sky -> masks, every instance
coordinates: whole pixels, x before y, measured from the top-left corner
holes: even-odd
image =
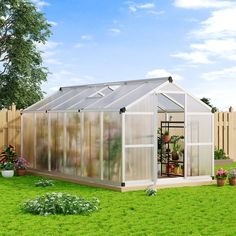
[[[212,104],[225,112],[231,105],[236,109],[236,0],[138,0],[134,1],[118,0],[32,0],[52,25],[52,35],[45,45],[39,45],[39,49],[43,52],[44,65],[48,67],[50,72],[47,82],[42,85],[42,89],[49,95],[62,86],[75,85],[113,81],[132,80],[167,76],[171,75],[176,82],[198,98],[206,97],[211,99]]]

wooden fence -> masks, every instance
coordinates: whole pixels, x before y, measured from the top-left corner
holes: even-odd
[[[215,115],[215,147],[224,149],[225,153],[232,159],[236,160],[236,112],[216,112]],[[20,154],[20,130],[21,132],[20,123],[20,111],[16,110],[16,106],[14,104],[8,109],[0,110],[0,147],[10,144],[16,147],[16,151]]]
[[[10,144],[14,146],[15,146],[17,153],[21,154],[20,153],[20,111],[18,110],[16,110],[16,106],[14,104],[8,109],[4,109],[0,110],[0,149],[3,145],[7,145]]]
[[[218,112],[216,113],[215,114],[215,146],[220,149],[223,149],[228,156],[235,161],[236,161],[236,112]]]

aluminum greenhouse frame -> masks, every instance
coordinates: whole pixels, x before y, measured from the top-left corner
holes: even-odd
[[[79,182],[123,189],[134,186],[147,186],[152,184],[173,183],[177,182],[210,180],[214,173],[213,155],[214,151],[214,118],[209,107],[188,93],[173,81],[171,77],[162,78],[95,84],[80,86],[62,87],[54,94],[44,99],[24,110],[21,117],[22,136],[21,154],[28,160],[33,171],[71,179]],[[159,169],[157,161],[158,146],[157,141],[157,130],[161,120],[169,120],[178,113],[184,122],[184,169],[183,177],[173,178],[158,178]]]

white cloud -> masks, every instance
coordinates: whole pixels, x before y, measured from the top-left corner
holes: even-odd
[[[213,62],[212,60],[214,57],[214,62],[219,62],[223,59],[234,61],[236,60],[236,40],[234,39],[236,34],[236,24],[233,22],[236,22],[236,1],[233,3],[232,1],[231,7],[226,7],[228,1],[211,1],[211,3],[221,3],[223,8],[219,10],[213,10],[207,19],[201,22],[200,21],[199,29],[190,32],[190,35],[194,37],[190,38],[197,40],[197,43],[191,43],[190,48],[188,52],[180,52],[171,56],[185,60],[189,63],[198,64],[208,64]],[[189,0],[189,4],[193,3]],[[205,4],[209,1],[204,1]]]
[[[148,10],[153,9],[155,8],[155,4],[150,2],[144,3],[137,3],[129,1],[125,3],[128,4],[128,7],[131,12],[133,12],[133,13],[138,11],[139,10]]]
[[[180,8],[193,9],[210,8],[220,8],[229,7],[233,5],[234,4],[233,1],[229,1],[215,0],[175,0],[174,3],[175,6]]]
[[[121,32],[122,31],[118,28],[113,28],[109,29],[110,32],[114,34],[120,34]]]
[[[44,59],[44,62],[51,65],[61,65],[62,64],[58,59],[52,58],[46,58],[48,59]]]
[[[32,1],[38,8],[42,8],[46,6],[49,6],[50,4],[48,2],[40,0],[32,0]]]
[[[44,44],[40,43],[41,44],[36,44],[39,49],[39,50],[44,51],[54,49],[60,45],[62,45],[62,43],[60,42],[52,41],[48,41]]]
[[[202,77],[205,80],[211,81],[220,80],[223,82],[224,81],[227,79],[228,80],[235,80],[236,82],[236,65],[235,67],[223,68],[225,69],[214,71],[208,72],[203,74]]]
[[[77,75],[79,74],[78,71],[65,69],[64,67],[66,67],[66,63],[62,65],[63,69],[59,70],[56,70],[56,71],[49,74],[48,81],[42,85],[44,91],[49,94],[58,90],[60,87],[74,85],[79,85],[93,83],[96,81],[94,77],[87,75]]]
[[[52,26],[57,26],[59,24],[56,22],[52,21],[48,21],[48,23]]]
[[[84,44],[80,43],[77,43],[77,45],[76,43],[74,47],[76,48],[80,48],[84,47]]]
[[[171,55],[172,57],[179,58],[186,61],[187,63],[192,64],[210,64],[214,62],[210,60],[209,59],[207,53],[203,52],[195,51],[187,53],[184,52],[181,52]]]
[[[52,41],[48,41],[44,44],[40,43],[41,44],[36,44],[36,46],[42,53],[43,60],[46,64],[55,65],[60,65],[63,64],[59,61],[57,56],[60,52],[60,50],[58,50],[58,47],[63,44],[60,42]]]
[[[137,3],[136,8],[143,9],[150,9],[155,7],[155,4],[153,3],[145,3],[143,4],[138,4]]]
[[[80,39],[81,38],[83,40],[88,40],[89,41],[93,39],[93,36],[91,35],[81,35]]]
[[[207,40],[202,43],[198,44],[191,44],[191,48],[204,51],[207,51],[214,54],[220,54],[224,53],[228,51],[236,50],[236,40],[234,39],[221,39],[219,40]]]
[[[181,76],[177,74],[173,73],[170,72],[164,69],[154,69],[154,70],[147,72],[146,76],[144,77],[149,78],[156,78],[167,77],[171,76],[173,79],[174,80],[183,80],[185,79]]]
[[[206,40],[201,43],[191,44],[190,46],[193,50],[197,50],[200,51],[207,56],[215,57],[219,57],[220,59],[235,60],[236,60],[236,40],[234,39],[229,39],[210,40]]]
[[[203,21],[201,23],[200,29],[193,31],[192,33],[195,37],[200,38],[208,38],[206,39],[212,38],[233,37],[235,37],[236,31],[236,23],[235,25],[236,19],[236,2],[234,7],[213,11],[210,16],[210,17]]]

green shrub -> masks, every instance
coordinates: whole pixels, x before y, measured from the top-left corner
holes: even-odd
[[[157,193],[157,189],[153,187],[150,187],[145,190],[147,196],[155,196]]]
[[[45,215],[43,216],[61,214],[66,215],[77,214],[86,215],[91,213],[94,211],[98,210],[99,202],[98,198],[94,198],[90,201],[87,200],[82,197],[68,194],[66,193],[58,193],[52,192],[54,193],[46,193],[45,195],[39,196],[38,196],[34,199],[26,201],[23,205],[23,207],[24,211],[37,215]]]
[[[214,159],[217,160],[226,159],[230,159],[225,153],[223,149],[219,149],[215,148],[214,155]]]
[[[52,180],[44,179],[42,179],[38,181],[35,183],[36,188],[37,187],[42,187],[53,186],[54,185]]]

